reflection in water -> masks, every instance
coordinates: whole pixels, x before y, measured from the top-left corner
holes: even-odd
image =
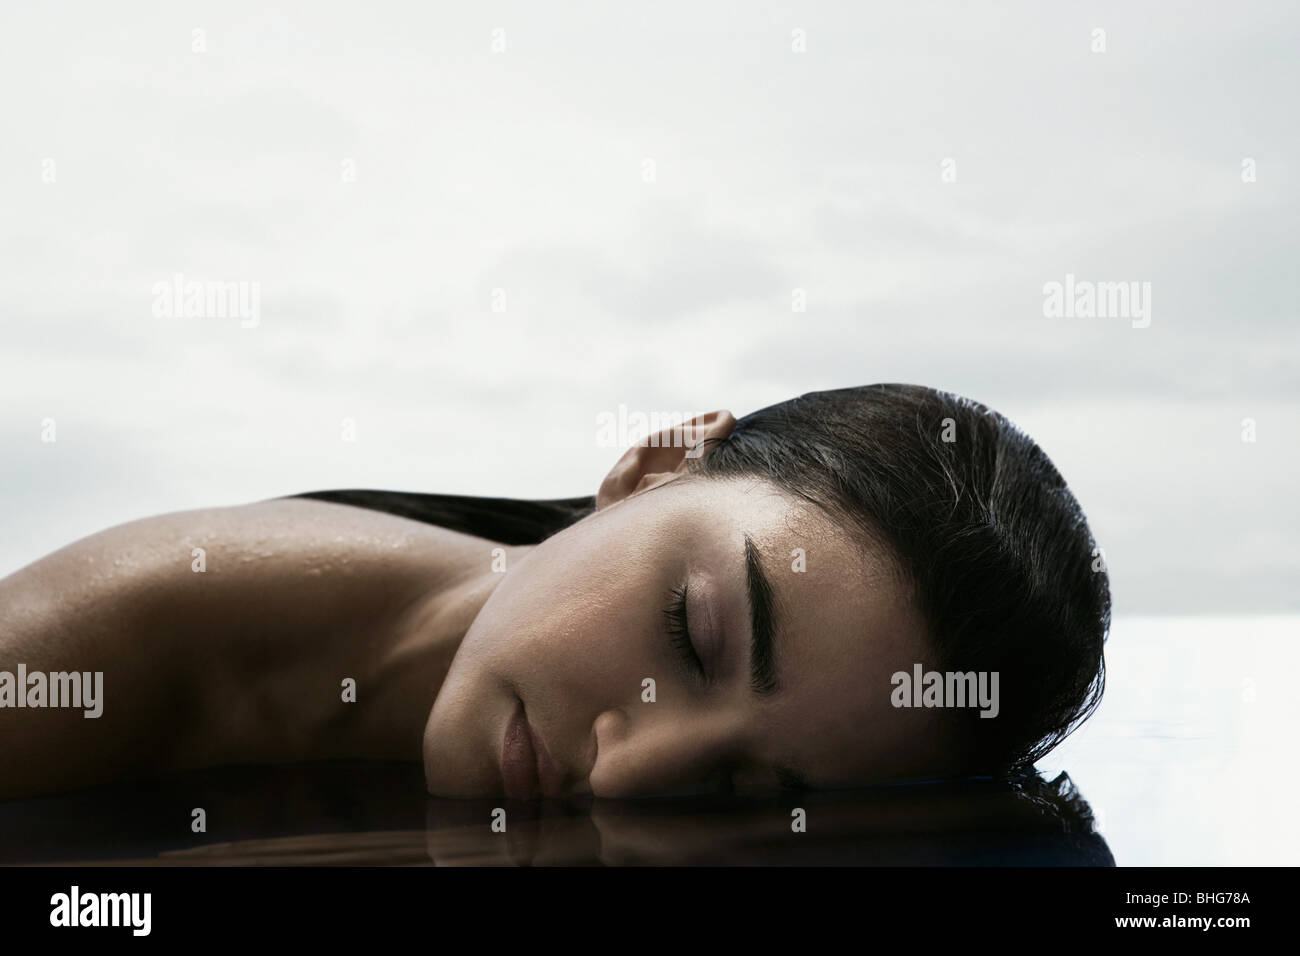
[[[805,865],[1115,865],[1109,849],[1094,827],[1091,812],[1065,773],[1048,782],[1037,775],[1013,782],[978,780],[756,798],[692,797],[567,801],[445,800],[424,796],[421,766],[403,763],[339,762],[323,764],[203,771],[161,780],[0,804],[0,862],[159,865],[659,865],[686,864]],[[195,807],[206,811],[207,832],[190,832]],[[798,807],[806,811],[806,832],[792,832],[792,812]],[[491,823],[496,808],[505,810],[505,833],[494,832]]]

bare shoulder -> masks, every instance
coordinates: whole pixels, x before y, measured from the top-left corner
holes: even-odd
[[[221,595],[228,587],[243,590],[246,585],[288,583],[310,590],[313,580],[334,588],[353,580],[369,587],[386,580],[398,587],[453,580],[469,566],[490,560],[491,542],[373,510],[305,499],[272,499],[246,504],[175,512],[134,520],[94,533],[55,551],[0,580],[0,605],[7,609],[0,626],[0,642],[17,640],[23,624],[35,623],[41,615],[78,607],[120,614],[130,605],[155,604],[178,593],[192,596],[198,586]]]
[[[454,570],[461,557],[487,544],[476,538],[377,511],[307,499],[280,498],[238,505],[173,512],[126,522],[88,536],[59,549],[1,580],[0,585],[25,585],[57,579],[64,599],[73,598],[76,592],[152,581],[180,564],[195,571],[232,573],[242,568],[262,566],[288,554],[308,558],[303,570],[323,572],[335,563],[364,558],[363,568],[377,562],[393,567],[414,556],[433,574]]]
[[[170,513],[121,524],[74,542],[0,580],[0,672],[103,674],[104,712],[91,721],[67,711],[0,708],[0,756],[27,767],[26,779],[0,786],[0,795],[79,785],[132,769],[148,770],[232,759],[275,759],[292,752],[317,728],[311,708],[291,699],[339,672],[365,674],[382,660],[407,610],[489,564],[493,545],[489,541],[367,509],[303,499],[275,499],[242,505]]]

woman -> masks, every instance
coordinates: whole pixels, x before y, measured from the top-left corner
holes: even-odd
[[[125,776],[228,764],[354,757],[423,759],[429,792],[437,796],[628,796],[672,792],[839,788],[889,780],[1001,774],[1030,766],[1091,714],[1102,693],[1110,601],[1106,575],[1082,511],[1047,457],[1006,419],[970,400],[919,386],[877,385],[807,394],[736,420],[724,410],[694,419],[687,443],[666,434],[626,450],[590,500],[528,502],[364,492],[330,492],[142,519],[81,540],[0,581],[0,669],[31,673],[103,672],[101,714],[38,705],[0,708],[0,798],[66,789]]]

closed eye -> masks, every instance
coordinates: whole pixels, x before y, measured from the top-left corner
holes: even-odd
[[[691,676],[705,686],[710,683],[710,678],[691,638],[687,613],[688,586],[684,584],[670,591],[667,607],[664,612],[668,631],[672,645],[677,651]]]

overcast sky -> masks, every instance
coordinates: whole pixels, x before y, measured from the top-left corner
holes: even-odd
[[[1295,4],[1005,4],[693,3],[646,4],[424,3],[6,4],[0,16],[0,480],[5,506],[0,575],[99,528],[146,515],[333,487],[370,487],[528,497],[591,494],[618,453],[595,440],[601,412],[748,411],[814,389],[899,380],[948,388],[997,407],[1037,438],[1074,487],[1109,558],[1118,614],[1299,610],[1300,337],[1297,333],[1297,14]],[[1125,316],[1047,317],[1044,284],[1086,281],[1150,283],[1149,326]],[[184,280],[258,284],[257,326],[226,316],[157,315],[155,283]],[[342,441],[342,419],[355,420],[355,442]]]

